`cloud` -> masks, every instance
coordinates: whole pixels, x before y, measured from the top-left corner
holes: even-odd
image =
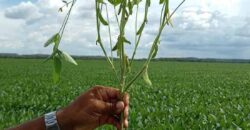
[[[29,1],[27,2],[22,2],[18,5],[8,8],[5,11],[5,15],[7,18],[16,19],[20,19],[27,20],[27,22],[32,22],[32,21],[40,19],[40,18],[44,15],[40,13],[38,7],[31,2]]]
[[[250,47],[249,43],[250,39],[250,18],[247,18],[247,13],[244,15],[238,12],[242,12],[240,4],[245,0],[236,1],[238,0],[231,0],[239,7],[229,8],[233,5],[227,2],[227,7],[221,7],[222,2],[212,2],[209,0],[200,1],[200,0],[188,1],[177,12],[173,18],[174,28],[166,27],[161,40],[158,57],[195,57],[234,58],[249,58],[250,52]],[[40,0],[32,2],[22,2],[6,9],[4,12],[4,18],[0,12],[0,34],[5,44],[9,43],[10,45],[3,45],[3,42],[0,43],[0,52],[4,52],[8,51],[20,53],[51,53],[51,48],[43,48],[43,44],[48,38],[59,30],[67,9],[65,8],[63,13],[59,13],[57,9],[64,4],[59,0]],[[68,24],[66,28],[60,48],[74,55],[103,55],[99,46],[95,45],[96,37],[96,28],[94,2],[77,1],[77,4],[74,8]],[[157,2],[153,2],[149,14],[149,21],[145,28],[139,47],[137,58],[146,57],[149,51],[155,36],[159,28],[159,19],[160,13],[160,9]],[[132,43],[132,45],[126,45],[127,52],[132,53],[134,46],[134,38],[135,30],[133,25],[134,21],[134,16],[132,16],[128,25],[126,36]],[[113,28],[111,28],[113,45],[116,42],[118,30],[113,12],[113,8],[108,6],[109,14]],[[107,28],[101,28],[104,44],[106,49],[110,50],[108,32]],[[144,8],[139,11],[140,18],[138,26],[142,21]],[[171,3],[171,11],[178,3],[176,0]],[[244,6],[244,12],[250,11]],[[13,27],[7,24],[12,23]]]
[[[244,58],[248,58],[248,55],[243,54],[244,51],[249,53],[250,45],[250,37],[248,29],[248,23],[242,22],[246,18],[236,17],[229,17],[225,15],[218,11],[209,11],[204,9],[200,7],[188,7],[183,10],[174,20],[175,29],[167,30],[162,38],[162,42],[160,50],[162,55],[169,55],[178,54],[177,57],[189,57],[212,58],[214,57],[219,58],[237,58],[239,57]]]

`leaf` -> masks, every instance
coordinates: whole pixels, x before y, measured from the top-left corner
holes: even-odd
[[[66,61],[75,65],[78,65],[76,61],[66,52],[61,52],[62,56],[64,59]]]
[[[147,65],[144,71],[142,76],[144,80],[147,85],[151,86],[152,84],[151,80],[149,79],[148,72],[148,65]]]
[[[126,54],[124,57],[124,61],[126,65],[127,71],[128,73],[131,72],[130,62],[128,56]]]
[[[56,52],[53,52],[50,56],[46,58],[43,62],[44,63],[51,59],[55,56]]]
[[[160,0],[160,2],[158,3],[163,4],[165,0]]]
[[[145,22],[144,21],[137,33],[137,35],[140,35],[142,32],[145,26]]]
[[[98,8],[98,12],[96,13],[98,13],[98,17],[101,23],[106,26],[109,25],[108,23],[103,17],[100,10]]]
[[[120,36],[119,36],[117,40],[117,42],[115,46],[113,47],[112,51],[115,51],[119,49],[117,48],[119,48],[121,43]]]
[[[97,0],[98,3],[104,3],[103,0]]]
[[[123,37],[123,41],[126,43],[131,44],[130,40],[129,42],[125,37]]]
[[[156,44],[153,52],[152,58],[155,58],[157,54],[158,50],[158,44]]]
[[[63,9],[61,8],[60,7],[58,11],[60,12],[63,12]]]
[[[69,3],[65,0],[64,0],[61,2],[65,3],[66,7],[68,7]]]
[[[55,34],[48,40],[47,41],[44,45],[44,47],[46,47],[53,43],[54,43],[55,39],[57,39],[59,34],[60,33],[57,33]]]
[[[54,44],[55,43],[53,51],[55,52],[58,51],[58,47],[61,39],[61,35],[60,37],[59,33],[55,36],[54,40]]]
[[[60,78],[62,67],[62,63],[60,58],[56,56],[54,58],[54,64],[53,79],[54,83],[57,84],[60,82]]]
[[[123,0],[108,0],[111,4],[115,6],[119,5],[122,1]]]
[[[151,0],[147,0],[146,3],[147,5],[145,6],[150,7],[151,5]]]
[[[120,56],[121,50],[122,41],[121,38],[118,38],[118,40],[116,44],[113,48],[112,51],[117,51],[117,56]]]
[[[140,0],[135,0],[133,1],[135,5],[137,5],[142,1]]]
[[[133,11],[133,5],[131,1],[129,0],[128,2],[129,14],[132,15]]]
[[[62,2],[66,4],[67,6],[68,2],[64,0],[63,0]]]

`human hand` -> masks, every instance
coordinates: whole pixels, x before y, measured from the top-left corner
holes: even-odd
[[[122,95],[118,89],[116,89],[108,87],[96,86],[81,95],[67,107],[57,112],[57,119],[61,130],[91,130],[96,128],[105,124],[109,124],[114,125],[117,129],[121,129],[120,119],[119,119],[122,112],[124,112],[124,118],[122,122],[123,122],[125,128],[129,127],[128,126],[129,104],[129,98],[128,94]],[[120,100],[123,95],[123,99],[122,101]]]

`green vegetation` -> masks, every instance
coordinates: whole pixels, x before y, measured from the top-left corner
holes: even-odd
[[[128,92],[132,85],[138,78],[142,76],[146,84],[150,85],[151,87],[152,83],[148,75],[148,67],[152,59],[154,59],[157,55],[162,33],[166,26],[173,26],[171,19],[177,10],[186,0],[183,0],[171,13],[169,6],[169,0],[159,0],[159,4],[161,9],[160,13],[159,22],[159,28],[157,33],[155,35],[147,59],[141,68],[137,68],[137,73],[130,73],[133,68],[132,64],[134,60],[138,46],[141,42],[141,38],[145,27],[148,22],[148,17],[149,11],[151,4],[151,0],[145,0],[144,2],[141,0],[95,0],[95,4],[96,24],[97,34],[96,45],[100,46],[102,51],[114,74],[118,83],[115,86],[120,89],[122,95],[119,99],[123,99],[124,93]],[[61,79],[62,63],[62,59],[73,64],[78,65],[76,61],[67,53],[60,50],[59,46],[62,38],[72,10],[77,1],[77,0],[68,1],[66,0],[61,0],[65,5],[59,9],[59,12],[63,12],[64,7],[68,7],[70,5],[69,9],[65,17],[62,25],[58,33],[54,34],[44,45],[44,47],[54,44],[53,50],[51,56],[49,56],[47,60],[53,59],[54,63],[53,80],[56,85],[60,84]],[[127,34],[128,32],[127,27],[132,25],[126,24],[131,20],[136,22],[131,26],[135,26],[134,43],[134,48],[131,59],[126,48],[127,44],[131,45],[131,39],[127,39]],[[109,56],[105,48],[103,40],[104,39],[103,28],[107,28],[109,36],[110,51],[111,55]],[[109,17],[109,13],[108,6],[113,7],[113,14],[115,15],[116,25],[111,23]],[[142,6],[144,10],[144,16],[143,20],[138,30],[138,21],[139,15],[138,11]],[[118,37],[114,37],[117,39],[114,46],[112,42],[112,37],[116,35],[111,34],[111,27],[113,28],[118,25],[118,29],[116,29],[118,32]],[[119,67],[115,66],[113,58],[113,52],[117,52],[117,57],[119,60]],[[123,112],[120,117],[121,125],[121,130],[124,130],[123,126]],[[133,18],[133,12],[136,12],[135,19],[130,19]],[[106,18],[102,17],[105,12],[106,14]],[[136,11],[133,10],[136,8]],[[107,17],[107,21],[105,20]]]
[[[214,63],[176,62],[167,62],[161,61],[152,63],[149,68],[149,75],[154,85],[151,87],[145,85],[142,79],[135,82],[133,89],[129,92],[131,97],[130,125],[129,129],[155,129],[159,130],[172,129],[238,129],[236,128],[250,129],[250,64]],[[42,64],[43,60],[25,59],[0,59],[0,129],[15,125],[25,121],[62,107],[66,105],[82,92],[93,86],[99,84],[109,86],[117,85],[116,77],[112,74],[112,70],[106,68],[110,65],[104,60],[77,60],[78,67],[73,67],[65,62],[62,70],[63,74],[61,84],[53,87],[53,82],[51,82],[51,72],[53,69],[52,61]],[[133,63],[135,70],[143,65],[143,61],[137,61]],[[132,71],[132,74],[137,73]]]

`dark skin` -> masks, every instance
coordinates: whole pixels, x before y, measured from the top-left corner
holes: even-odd
[[[118,130],[121,128],[120,119],[119,119],[122,112],[124,112],[124,116],[123,123],[125,128],[129,127],[128,126],[129,104],[129,97],[126,93],[122,95],[119,90],[109,87],[96,86],[86,92],[82,94],[68,106],[60,110],[56,113],[57,119],[59,125],[61,130],[92,130],[103,125],[108,124],[115,126]],[[44,117],[40,117],[40,118],[33,120],[18,126],[14,128],[10,128],[9,130],[46,130],[44,121]]]

